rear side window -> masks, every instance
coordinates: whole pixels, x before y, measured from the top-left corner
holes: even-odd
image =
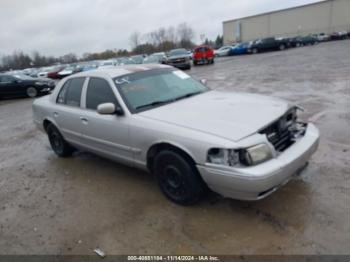
[[[8,83],[13,81],[15,79],[11,76],[9,76],[3,75],[5,76],[0,76],[0,82],[3,83]]]
[[[69,80],[65,83],[60,92],[57,99],[57,103],[75,107],[80,107],[82,90],[85,79],[86,78],[75,78],[70,80]]]
[[[95,110],[97,109],[98,105],[105,103],[112,103],[116,106],[118,106],[118,104],[114,94],[109,84],[106,80],[99,78],[90,78],[87,90],[86,101],[86,108],[90,109]]]

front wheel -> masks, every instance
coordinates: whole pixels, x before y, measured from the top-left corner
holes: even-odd
[[[260,51],[256,48],[253,48],[252,51],[253,54],[256,54]]]
[[[49,124],[49,125],[46,130],[47,132],[50,144],[53,150],[58,156],[62,157],[66,157],[71,156],[74,151],[74,148],[67,143],[62,136],[59,131],[53,124]]]
[[[166,150],[159,153],[155,158],[153,172],[158,182],[158,184],[161,190],[167,198],[176,203],[182,205],[189,205],[198,202],[205,189],[204,183],[202,181],[198,172],[193,163],[186,158],[176,152]]]
[[[33,87],[29,87],[28,89],[27,87],[26,93],[28,97],[33,98],[37,97],[38,93],[37,89]]]
[[[279,49],[282,51],[286,49],[285,44],[284,46],[283,44],[279,46]]]

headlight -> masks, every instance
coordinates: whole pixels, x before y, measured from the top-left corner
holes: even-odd
[[[35,85],[45,85],[45,82],[43,82],[37,81],[39,82],[35,82]]]
[[[207,160],[210,163],[219,165],[234,166],[238,164],[239,164],[239,152],[232,149],[221,149],[215,148],[209,150]]]
[[[208,163],[219,165],[232,166],[230,167],[237,166],[254,166],[269,160],[274,157],[271,148],[266,144],[260,144],[246,149],[233,150],[235,149],[224,149],[214,148],[209,150],[207,158]]]
[[[271,159],[273,156],[272,152],[270,148],[267,144],[260,144],[255,146],[254,146],[244,150],[242,150],[240,158],[244,165],[251,166],[257,165]]]

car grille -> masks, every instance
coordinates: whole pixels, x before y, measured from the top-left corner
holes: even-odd
[[[265,134],[270,143],[274,146],[275,150],[279,152],[283,152],[284,151],[294,144],[295,140],[295,129],[293,128],[296,124],[297,119],[295,110],[293,109],[282,117],[258,133]]]
[[[170,61],[173,63],[182,63],[186,62],[186,59],[185,58],[182,58],[178,59],[174,59]]]

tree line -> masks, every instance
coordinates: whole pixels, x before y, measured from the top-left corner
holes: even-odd
[[[195,45],[195,31],[187,23],[182,23],[175,27],[171,26],[166,28],[165,27],[161,27],[156,30],[142,34],[140,32],[136,31],[131,34],[129,39],[131,47],[131,51],[124,49],[108,49],[102,52],[85,53],[80,57],[73,53],[70,53],[60,57],[48,56],[43,55],[36,51],[30,54],[27,54],[22,51],[16,51],[9,55],[3,56],[0,60],[0,71],[23,69],[33,67],[42,67],[57,64],[67,64],[85,61],[102,60],[119,57],[123,57],[140,54],[150,54],[156,52],[165,52],[175,48],[181,48],[192,49]],[[213,41],[206,39],[202,42],[217,48],[222,46],[223,38],[220,35]]]

